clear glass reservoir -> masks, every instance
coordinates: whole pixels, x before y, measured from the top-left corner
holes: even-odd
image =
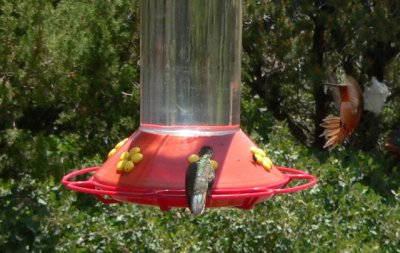
[[[189,127],[208,126],[232,126],[239,125],[240,115],[240,82],[242,7],[242,0],[141,0],[141,81],[141,125]]]

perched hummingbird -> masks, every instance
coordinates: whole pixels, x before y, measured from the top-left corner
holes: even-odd
[[[186,196],[189,208],[192,213],[196,215],[201,215],[204,211],[207,198],[210,194],[210,191],[212,187],[215,176],[215,172],[210,161],[213,152],[211,147],[207,146],[203,146],[200,151],[200,159],[196,162],[189,165],[186,172],[185,188]]]
[[[355,79],[350,76],[346,76],[346,81],[341,84],[333,84],[331,90],[337,107],[340,111],[340,116],[328,115],[321,124],[325,129],[321,136],[325,136],[326,142],[323,148],[330,147],[334,147],[346,140],[349,135],[356,129],[359,123],[361,115],[363,102],[361,88]],[[334,79],[331,76],[330,79]]]

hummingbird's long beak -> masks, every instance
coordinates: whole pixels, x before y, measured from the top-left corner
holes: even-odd
[[[340,87],[344,87],[348,86],[346,82],[342,83],[324,83],[329,86]]]

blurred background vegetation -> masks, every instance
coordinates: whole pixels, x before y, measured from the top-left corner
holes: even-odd
[[[0,0],[0,252],[288,252],[400,252],[400,185],[399,162],[383,150],[383,144],[391,131],[400,125],[400,2],[395,0],[351,0],[277,1],[243,0],[242,127],[261,147],[266,148],[276,164],[307,170],[321,180],[316,187],[299,193],[278,196],[247,211],[228,208],[208,211],[203,217],[195,218],[178,209],[163,213],[156,208],[125,204],[104,206],[91,196],[70,191],[60,185],[61,177],[70,171],[102,163],[108,151],[121,139],[131,134],[139,125],[139,39],[138,0],[99,1],[27,0],[23,1]],[[328,113],[336,113],[330,95],[324,92],[325,71],[351,73],[365,88],[373,75],[386,83],[391,92],[382,113],[377,116],[365,111],[359,129],[344,146],[330,151],[320,149],[323,141],[319,124]]]

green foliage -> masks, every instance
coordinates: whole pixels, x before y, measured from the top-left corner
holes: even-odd
[[[138,126],[139,109],[138,72],[138,30],[137,4],[126,1],[86,3],[78,2],[59,2],[55,5],[48,1],[26,1],[17,4],[11,1],[0,5],[0,39],[6,42],[0,48],[0,118],[0,146],[3,154],[0,158],[4,161],[0,166],[1,175],[12,175],[17,170],[44,176],[51,174],[59,176],[72,167],[81,165],[78,161],[104,152],[123,135],[127,135]]]
[[[308,56],[312,46],[314,24],[309,18],[315,11],[313,2],[307,1],[296,7],[297,1],[244,1],[244,46],[246,50],[243,58],[242,127],[261,147],[265,148],[276,164],[306,170],[320,178],[318,184],[312,189],[293,194],[276,196],[248,211],[229,208],[207,210],[205,215],[197,218],[178,208],[164,213],[153,207],[124,204],[104,205],[92,196],[70,191],[60,185],[61,177],[72,170],[101,164],[108,151],[117,141],[127,136],[138,126],[139,112],[139,70],[137,64],[139,54],[137,1],[50,1],[40,0],[12,1],[0,0],[0,129],[0,252],[400,252],[400,168],[378,149],[372,154],[343,147],[330,151],[323,151],[301,144],[293,133],[293,122],[303,124],[310,140],[314,110],[313,79],[319,76],[319,70]],[[377,5],[373,12],[364,15],[365,7],[353,0],[339,5],[339,1],[326,1],[338,9],[333,20],[328,12],[322,19],[327,27],[348,27],[343,33],[348,42],[342,51],[354,57],[363,70],[357,73],[366,80],[369,67],[367,60],[358,57],[368,44],[363,43],[371,33],[369,29],[380,30],[375,36],[386,42],[394,40],[392,30],[398,29],[392,18],[382,19],[378,17],[387,15],[390,1]],[[383,132],[378,145],[382,145],[386,133],[399,122],[399,58],[390,60],[385,70],[385,76],[393,94],[384,110],[382,118]],[[326,64],[334,65],[341,56],[329,42],[326,48]],[[262,86],[263,90],[254,93],[253,79],[266,76],[270,86]],[[270,108],[272,102],[281,108],[280,115]],[[255,65],[263,69],[259,76],[253,72]]]

